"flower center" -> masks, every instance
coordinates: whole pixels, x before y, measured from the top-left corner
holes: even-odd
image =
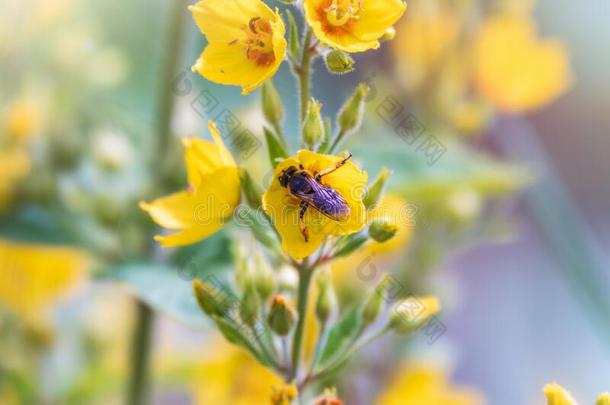
[[[335,27],[339,27],[343,26],[353,19],[356,20],[360,18],[359,14],[362,9],[361,0],[332,0],[331,5],[323,10],[325,11],[327,23]]]
[[[244,28],[246,34],[246,38],[245,42],[247,55],[248,59],[261,66],[266,66],[272,64],[275,60],[275,56],[273,48],[273,40],[272,42],[273,33],[270,22],[259,17],[255,17],[250,20],[248,26]]]

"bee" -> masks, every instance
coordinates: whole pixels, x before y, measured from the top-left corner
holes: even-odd
[[[310,241],[308,229],[304,221],[304,217],[307,211],[311,207],[327,217],[335,221],[339,221],[349,216],[350,212],[350,207],[340,193],[333,189],[320,183],[323,177],[337,170],[347,163],[352,156],[350,153],[347,157],[336,163],[332,166],[317,172],[311,173],[300,164],[299,167],[291,166],[283,170],[278,179],[281,186],[287,189],[290,195],[300,200],[299,223],[300,230],[306,242]]]

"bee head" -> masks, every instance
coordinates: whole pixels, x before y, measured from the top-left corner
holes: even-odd
[[[286,169],[284,169],[278,179],[281,186],[286,188],[288,184],[294,173],[298,171],[296,167],[292,166],[291,166]]]

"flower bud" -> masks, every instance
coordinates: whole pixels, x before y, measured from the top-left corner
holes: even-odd
[[[365,327],[372,324],[378,317],[383,307],[385,290],[385,286],[387,282],[387,278],[384,278],[376,287],[372,293],[368,298],[363,308],[362,313],[362,319]]]
[[[259,209],[262,205],[262,191],[258,185],[254,181],[250,175],[245,169],[241,169],[240,172],[241,185],[246,201],[251,208],[255,210]]]
[[[597,398],[596,405],[610,405],[610,394],[608,393],[603,393]]]
[[[225,312],[223,309],[223,303],[219,300],[220,292],[209,283],[205,283],[198,279],[193,280],[193,288],[196,299],[200,307],[207,315],[212,316],[216,315],[219,316],[224,316]]]
[[[365,83],[361,83],[356,89],[352,97],[345,103],[340,112],[338,118],[338,123],[342,132],[346,133],[352,131],[358,130],[362,121],[364,113],[365,99],[369,92],[370,88]]]
[[[252,282],[247,282],[240,304],[240,315],[241,319],[246,325],[253,326],[258,318],[260,313],[260,300]]]
[[[390,41],[394,39],[396,35],[396,31],[395,27],[391,26],[392,27],[387,28],[382,37],[381,36],[381,41]]]
[[[353,58],[347,53],[343,51],[335,49],[327,54],[325,60],[327,68],[330,73],[342,74],[349,73],[353,71],[355,62]]]
[[[320,112],[321,104],[316,100],[313,97],[308,104],[307,111],[303,125],[303,139],[306,145],[312,148],[317,144],[323,140],[325,132],[324,123]]]
[[[319,293],[315,311],[318,321],[323,324],[326,323],[336,310],[337,306],[337,302],[332,283],[332,278],[329,272],[327,271],[319,274],[318,281]]]
[[[274,292],[276,288],[276,283],[273,271],[269,264],[260,252],[256,252],[254,258],[254,267],[253,284],[256,291],[264,303]]]
[[[298,391],[296,385],[292,384],[288,385],[284,385],[280,387],[272,387],[271,404],[274,405],[288,405],[292,404],[292,401],[298,397]]]
[[[279,128],[284,116],[284,107],[281,98],[274,85],[271,79],[263,83],[262,92],[262,101],[263,113],[268,122],[275,128]]]
[[[273,299],[268,317],[268,324],[273,331],[280,336],[286,336],[290,331],[296,319],[296,313],[294,309],[287,301],[283,295],[276,295]]]
[[[376,207],[380,200],[383,195],[383,192],[388,179],[392,173],[387,167],[382,167],[382,168],[377,177],[368,189],[364,198],[363,202],[368,211],[369,210]]]
[[[547,400],[547,405],[576,405],[576,402],[568,391],[556,383],[552,383],[545,386],[543,390]]]
[[[388,219],[383,218],[373,220],[369,227],[368,233],[371,238],[377,242],[382,243],[388,241],[394,237],[398,231],[398,227],[396,223],[392,222]]]
[[[428,296],[426,297],[410,297],[396,303],[392,310],[390,315],[389,326],[395,333],[402,334],[407,334],[415,331],[427,321],[431,317],[440,311],[440,303],[436,297]]]
[[[335,388],[331,389],[325,389],[323,394],[313,400],[313,405],[343,405],[343,401],[338,398]]]

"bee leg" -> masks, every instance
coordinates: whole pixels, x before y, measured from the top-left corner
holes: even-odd
[[[352,155],[351,152],[347,157],[336,163],[332,166],[321,171],[315,174],[315,180],[319,182],[321,178],[335,171],[347,163],[348,160],[351,159]]]
[[[304,217],[307,210],[309,206],[307,202],[301,202],[300,206],[299,219],[299,224],[300,230],[306,242],[310,241],[309,240],[309,234],[308,229],[305,223],[304,222]]]

